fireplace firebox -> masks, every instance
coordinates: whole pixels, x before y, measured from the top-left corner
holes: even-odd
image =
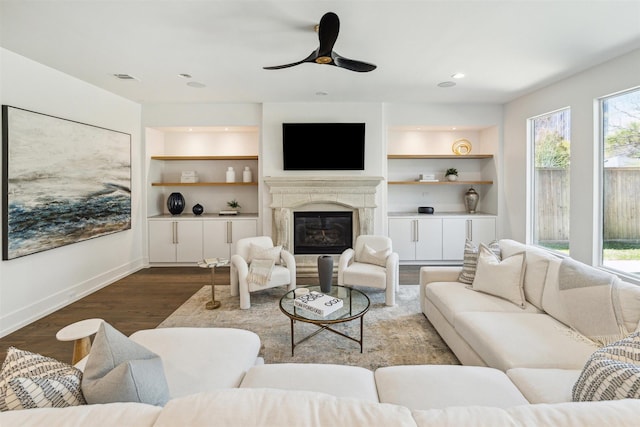
[[[293,213],[294,219],[294,254],[339,254],[348,248],[352,247],[353,231],[353,213],[346,211],[301,211]]]

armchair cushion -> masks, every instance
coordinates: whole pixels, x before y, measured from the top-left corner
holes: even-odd
[[[249,254],[247,260],[246,258],[247,263],[251,263],[252,260],[257,259],[262,259],[273,260],[275,264],[280,264],[280,262],[282,247],[281,245],[270,247],[263,247],[263,246],[251,243],[249,249]]]
[[[377,265],[384,267],[386,266],[387,258],[391,253],[391,248],[387,248],[377,251],[366,244],[364,244],[360,256],[359,262]]]

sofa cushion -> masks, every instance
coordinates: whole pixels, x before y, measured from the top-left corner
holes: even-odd
[[[618,285],[618,295],[624,323],[627,331],[632,332],[640,330],[640,286],[619,280]]]
[[[27,411],[12,411],[0,413],[0,426],[41,427],[109,427],[120,426],[153,427],[162,409],[158,406],[128,402],[98,405],[85,405],[61,408],[49,408],[31,409]]]
[[[338,398],[324,393],[270,389],[259,389],[239,388],[195,394],[172,400],[166,405],[158,418],[155,427],[171,427],[187,425],[191,427],[206,426],[227,427],[250,426],[369,426],[375,427],[402,426],[416,426],[409,409],[401,406],[369,402],[351,398]]]
[[[536,313],[540,313],[539,309],[527,303],[524,310],[512,303],[508,301],[498,297],[483,293],[475,292],[466,285],[459,282],[432,282],[427,285],[425,291],[426,298],[431,301],[452,325],[456,326],[456,318],[457,314],[469,311],[494,312],[509,312],[520,313],[525,312]]]
[[[572,401],[572,390],[573,386],[580,375],[581,370],[575,369],[548,369],[526,368],[515,368],[507,371],[507,375],[530,403],[555,403],[568,402]]]
[[[376,250],[364,243],[361,253],[359,262],[372,264],[377,265],[382,267],[386,267],[386,262],[388,257],[391,253],[391,248],[385,248],[380,250]]]
[[[42,355],[18,349],[10,346],[0,372],[0,411],[52,407],[57,408],[71,406],[82,405],[86,403],[81,390],[82,372],[70,365]]]
[[[508,258],[499,259],[487,246],[481,243],[478,258],[478,263],[475,276],[472,285],[474,290],[486,293],[500,297],[512,302],[522,308],[525,307],[523,284],[526,253],[522,252],[515,254]]]
[[[504,408],[528,403],[525,398],[504,373],[496,369],[484,367],[448,365],[417,365],[415,366],[395,366],[379,368],[375,371],[375,378],[378,389],[378,394],[381,402],[402,405],[414,410],[419,409],[428,409],[470,405],[489,406]]]
[[[518,367],[576,369],[581,369],[588,358],[598,348],[595,344],[587,340],[556,320],[546,314],[483,312],[466,312],[456,315],[456,330],[489,366],[505,371]]]
[[[463,264],[462,269],[459,274],[458,281],[467,284],[472,284],[476,273],[479,251],[479,247],[467,238],[465,242]],[[501,252],[500,247],[497,241],[493,241],[487,246],[496,254],[497,258],[501,258]]]
[[[155,405],[163,405],[169,398],[169,392],[160,357],[145,347],[131,340],[104,321],[95,336],[93,345],[87,360],[82,381],[82,390],[86,399],[89,404],[117,402],[137,402]]]
[[[362,367],[327,364],[317,364],[285,363],[283,364],[271,364],[255,366],[250,369],[242,380],[240,388],[275,388],[279,389],[321,392],[333,395],[337,397],[347,397],[374,402],[378,402],[378,395],[373,372]]]
[[[280,264],[282,247],[281,245],[270,247],[265,247],[254,243],[250,243],[249,250],[249,254],[247,259],[247,263],[251,263],[252,260],[257,259],[262,259],[273,260],[275,264]]]
[[[526,266],[523,287],[526,300],[540,309],[543,309],[542,299],[548,268],[550,261],[558,258],[547,251],[537,247],[525,244],[509,239],[503,239],[499,241],[503,259],[526,250]]]
[[[590,401],[624,399],[631,398],[636,399],[640,398],[640,332],[637,332],[615,343],[606,346],[598,350],[589,358],[573,388],[572,395],[574,401]]]
[[[129,338],[153,351],[162,358],[170,394],[172,398],[209,390],[238,387],[247,370],[256,363],[261,344],[258,335],[250,331],[231,328],[217,328],[177,327],[175,328],[161,328],[137,331]]]

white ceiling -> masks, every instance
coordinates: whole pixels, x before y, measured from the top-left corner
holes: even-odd
[[[303,0],[291,1],[206,0],[128,1],[102,0],[67,1],[0,0],[0,46],[134,101],[143,103],[266,102],[477,102],[502,103],[640,47],[640,0],[617,1],[613,0],[510,0],[494,1],[474,0],[370,1],[362,0],[320,1]],[[357,73],[326,65],[306,64],[277,71],[263,70],[263,66],[284,64],[303,59],[317,47],[318,39],[313,27],[328,10],[338,14],[342,26],[334,49],[345,57],[373,63],[379,67],[371,73]],[[450,80],[454,72],[463,72],[467,75],[452,88],[439,88],[437,83]],[[116,79],[113,73],[127,73],[140,79],[127,81]],[[204,89],[186,86],[189,81],[205,84]],[[192,75],[190,80],[178,76],[180,72]]]

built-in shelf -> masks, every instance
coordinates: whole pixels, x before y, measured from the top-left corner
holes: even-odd
[[[390,185],[489,185],[493,184],[493,181],[486,181],[481,181],[391,181],[387,183]]]
[[[155,182],[150,185],[155,186],[190,186],[195,187],[202,186],[200,187],[213,186],[256,186],[259,184],[256,182],[230,182],[232,183],[224,182],[202,182],[192,183],[170,182]]]
[[[389,159],[486,159],[493,158],[493,154],[478,154],[458,155],[448,154],[444,155],[432,154],[390,154],[386,157]]]
[[[258,160],[258,155],[241,155],[219,156],[168,156],[162,155],[160,156],[151,156],[151,160]]]

